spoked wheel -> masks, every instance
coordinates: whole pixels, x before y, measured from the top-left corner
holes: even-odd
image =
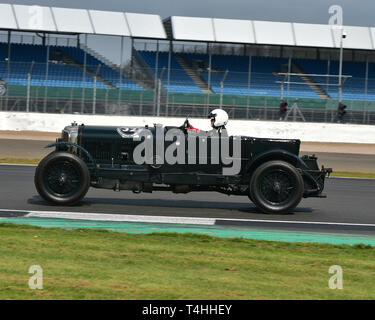
[[[304,189],[304,184],[302,176],[293,165],[283,161],[271,161],[263,164],[256,169],[252,177],[250,184],[250,197],[260,210],[266,213],[277,213],[281,214],[290,212],[299,204],[302,198]]]
[[[81,200],[86,194],[90,185],[90,174],[86,164],[78,157],[70,153],[64,152],[53,152],[41,161],[36,170],[34,180],[36,188],[41,197],[50,202],[62,205],[71,205]]]

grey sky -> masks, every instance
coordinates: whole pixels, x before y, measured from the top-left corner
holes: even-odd
[[[328,10],[330,6],[335,4],[343,6],[344,21],[344,25],[375,26],[375,21],[374,17],[375,9],[375,0],[131,0],[35,0],[16,0],[14,1],[1,1],[5,3],[35,5],[50,6],[72,8],[81,8],[142,13],[149,13],[158,14],[163,18],[175,15],[187,16],[241,19],[263,20],[297,22],[327,24],[329,17]],[[90,40],[89,45],[115,62],[119,62],[118,56],[113,54],[113,50],[108,51],[108,47],[119,47],[118,40],[109,38],[99,41]]]

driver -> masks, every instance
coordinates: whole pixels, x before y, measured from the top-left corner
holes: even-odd
[[[228,122],[229,117],[228,116],[227,112],[221,109],[216,109],[212,111],[211,111],[208,117],[211,121],[211,128],[212,126],[213,130],[217,130],[220,134],[223,129],[225,129],[225,126]]]
[[[221,109],[214,109],[209,113],[208,118],[209,118],[211,122],[211,126],[213,129],[207,132],[210,135],[215,133],[215,131],[220,134],[224,128],[225,130],[225,126],[228,122],[229,117],[226,111],[225,111]],[[198,132],[199,134],[200,130],[199,129],[192,126],[188,120],[187,121],[186,119],[185,124],[186,129],[190,130],[194,130]]]

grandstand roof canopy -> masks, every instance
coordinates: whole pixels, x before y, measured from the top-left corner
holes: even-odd
[[[265,21],[222,19],[173,16],[171,18],[171,29],[174,40],[191,41],[228,42],[233,43],[292,46],[311,47],[336,48],[340,47],[341,27],[330,25],[311,24]],[[348,26],[344,26],[347,36],[343,43],[343,47],[349,49],[375,50],[375,28]]]
[[[341,28],[336,26],[327,25],[280,22],[208,18],[172,16],[163,23],[159,15],[91,10],[5,4],[0,4],[0,29],[6,30],[40,32],[86,34],[126,36],[135,38],[154,39],[169,39],[179,41],[193,41],[244,44],[276,45],[287,46],[329,48],[336,48],[340,47]],[[344,26],[347,36],[343,43],[344,49],[375,50],[375,28],[352,26]]]
[[[127,36],[137,38],[166,39],[167,38],[162,21],[159,15],[118,12],[102,11],[82,9],[75,9],[51,7],[0,4],[0,29],[23,31],[64,33],[110,35]]]

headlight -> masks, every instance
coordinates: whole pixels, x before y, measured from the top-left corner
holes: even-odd
[[[68,126],[64,128],[62,132],[62,137],[63,141],[77,144],[78,140],[78,126]]]

